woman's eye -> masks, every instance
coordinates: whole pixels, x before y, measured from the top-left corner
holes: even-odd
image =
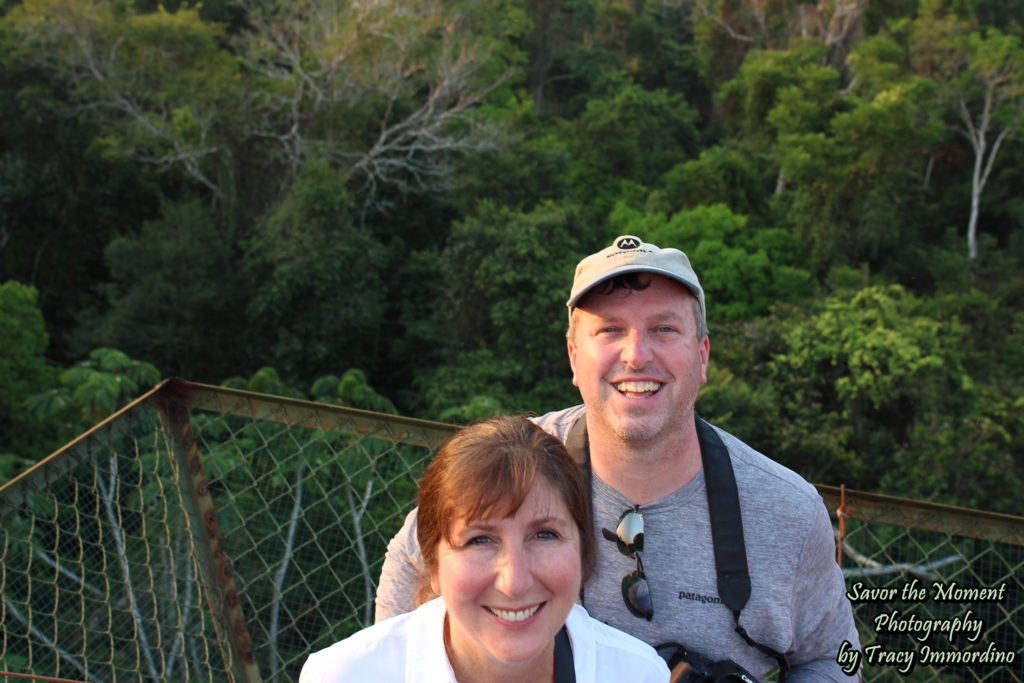
[[[480,536],[475,536],[469,539],[466,543],[467,546],[484,545],[491,541],[490,537],[482,535]]]
[[[545,529],[543,530],[539,530],[536,534],[538,538],[546,540],[557,540],[559,536],[556,531]]]

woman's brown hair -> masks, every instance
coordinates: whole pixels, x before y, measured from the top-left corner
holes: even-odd
[[[581,470],[558,439],[523,417],[498,417],[462,428],[444,444],[425,472],[420,483],[417,518],[417,538],[428,576],[436,576],[440,543],[444,540],[450,543],[452,525],[457,519],[469,522],[491,515],[513,516],[522,505],[539,477],[549,483],[564,502],[579,531],[582,578],[584,583],[594,570],[596,552],[589,496]],[[423,603],[430,595],[429,577],[421,587],[418,601]]]

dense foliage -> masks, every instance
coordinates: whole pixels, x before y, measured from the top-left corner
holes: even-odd
[[[706,283],[713,365],[698,407],[704,415],[815,481],[1019,514],[1024,474],[1024,49],[1021,4],[976,0],[827,0],[812,4],[742,0],[430,0],[422,2],[155,3],[148,0],[24,0],[0,5],[0,477],[10,477],[148,386],[171,375],[435,419],[465,421],[500,412],[551,410],[578,402],[565,357],[566,298],[574,262],[625,232],[686,250]]]

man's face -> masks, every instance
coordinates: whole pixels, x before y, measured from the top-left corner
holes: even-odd
[[[579,389],[590,419],[596,427],[626,442],[638,445],[671,435],[692,421],[692,412],[699,388],[705,382],[709,351],[709,340],[697,340],[697,326],[692,296],[681,284],[659,275],[650,275],[651,285],[643,290],[619,290],[607,295],[593,293],[584,298],[575,314],[577,318],[568,346],[573,382]]]

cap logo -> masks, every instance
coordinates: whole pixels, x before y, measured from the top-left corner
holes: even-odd
[[[637,238],[631,237],[622,237],[616,241],[615,246],[620,250],[636,249],[641,246],[641,242]]]

